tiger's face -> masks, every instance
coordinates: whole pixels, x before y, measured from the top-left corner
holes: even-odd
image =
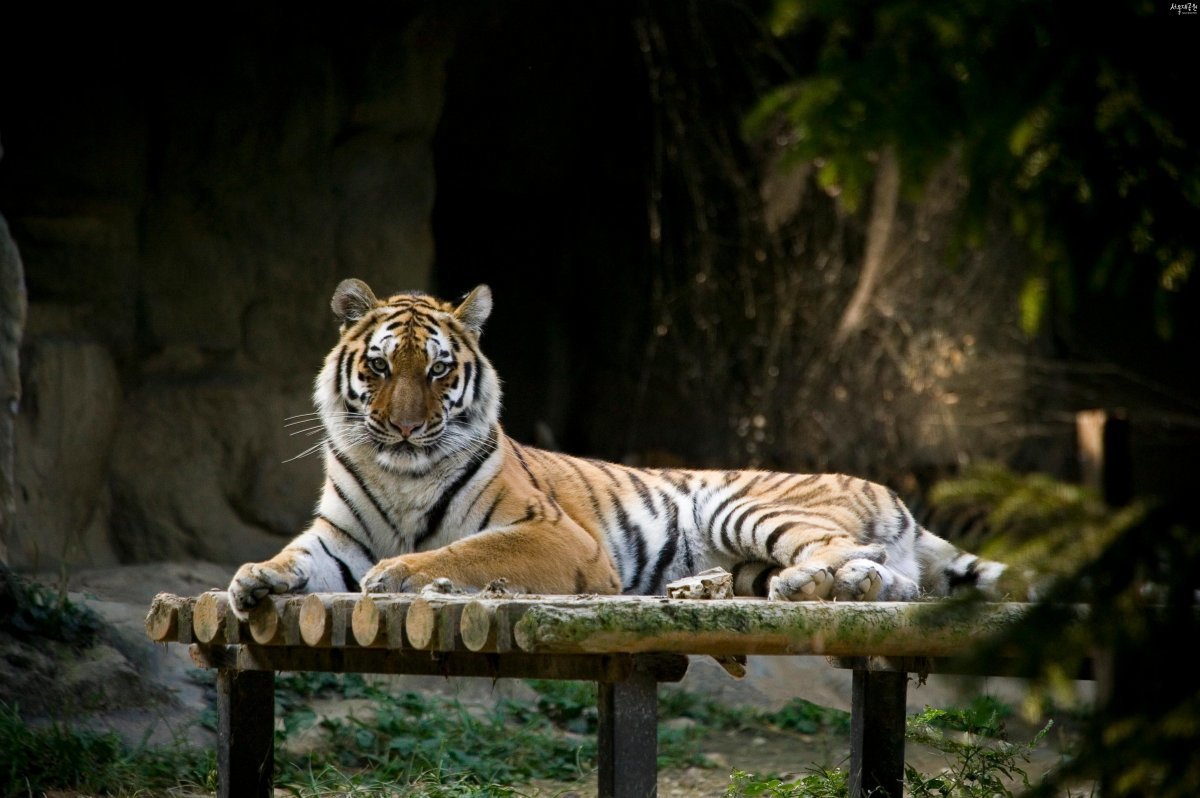
[[[492,306],[490,289],[479,285],[458,307],[423,294],[405,293],[379,301],[364,282],[346,279],[337,287],[331,305],[342,326],[342,338],[327,358],[316,385],[315,399],[333,443],[343,450],[349,447],[370,447],[379,466],[411,475],[429,470],[448,452],[462,451],[489,433],[498,415],[499,389],[495,371],[479,349],[478,338]]]

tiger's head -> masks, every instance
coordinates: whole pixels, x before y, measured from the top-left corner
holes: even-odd
[[[328,356],[316,382],[314,398],[332,443],[342,450],[368,446],[379,466],[411,475],[426,472],[449,454],[472,450],[488,438],[499,414],[500,390],[495,370],[479,349],[479,336],[492,308],[491,290],[483,284],[474,289],[456,306],[421,293],[402,293],[380,301],[363,281],[348,278],[337,286],[330,305],[341,326],[341,340]]]

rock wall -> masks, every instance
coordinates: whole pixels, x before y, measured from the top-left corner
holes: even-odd
[[[336,26],[253,17],[236,31],[205,31],[185,40],[147,42],[122,31],[50,43],[41,63],[58,63],[2,102],[0,118],[8,151],[0,177],[0,206],[24,255],[30,304],[21,375],[24,397],[15,426],[17,520],[8,543],[13,567],[36,570],[196,557],[229,564],[267,555],[304,526],[320,486],[320,465],[316,456],[288,461],[315,441],[304,435],[289,437],[286,418],[310,410],[310,382],[337,333],[328,305],[334,285],[345,276],[360,276],[381,291],[429,287],[434,252],[429,224],[435,187],[430,144],[441,110],[444,68],[453,42],[438,20],[397,11],[394,19]]]
[[[14,450],[17,412],[20,406],[21,389],[19,369],[19,350],[26,314],[26,298],[22,263],[3,216],[0,214],[0,566],[9,563],[8,542],[15,519],[16,504],[15,493]]]

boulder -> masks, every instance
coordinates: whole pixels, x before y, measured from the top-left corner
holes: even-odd
[[[43,339],[25,347],[23,398],[16,431],[16,483],[18,512],[10,545],[13,565],[36,570],[54,569],[61,565],[103,565],[117,562],[109,537],[107,473],[110,451],[120,413],[122,393],[116,369],[106,349],[95,342],[64,339]]]
[[[285,462],[320,440],[306,435],[291,436],[285,425],[287,417],[311,410],[306,396],[280,387],[267,378],[229,377],[189,382],[169,379],[151,380],[127,400],[113,447],[111,474],[113,499],[112,520],[117,551],[124,563],[194,558],[223,563],[238,563],[268,557],[307,525],[322,482],[319,453]]]
[[[14,455],[16,416],[19,408],[21,392],[19,368],[19,352],[26,312],[26,299],[22,262],[3,216],[0,216],[0,565],[8,562],[8,543],[16,509],[15,490]]]

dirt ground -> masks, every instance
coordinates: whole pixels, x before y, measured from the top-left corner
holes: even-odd
[[[693,767],[663,769],[658,774],[658,795],[663,798],[693,798],[723,796],[730,783],[731,768],[757,774],[775,774],[781,777],[803,773],[812,766],[832,767],[840,764],[845,768],[849,755],[848,741],[825,735],[786,734],[769,730],[759,732],[723,731],[709,735],[701,741],[699,751],[717,766],[712,768]],[[532,785],[538,798],[584,798],[597,794],[595,775],[577,784],[536,782]]]
[[[743,731],[724,731],[705,736],[699,750],[718,766],[713,768],[663,769],[658,776],[658,795],[662,798],[712,798],[724,795],[730,784],[730,770],[735,769],[762,776],[775,775],[785,780],[800,776],[815,767],[848,769],[849,763],[849,735],[823,733],[811,735],[762,730],[757,732]],[[595,776],[575,784],[537,782],[531,785],[531,794],[537,798],[586,798],[597,794]],[[1061,756],[1058,746],[1063,740],[1052,733],[1023,768],[1035,785],[1042,775],[1059,763]],[[911,744],[906,747],[906,762],[925,774],[936,774],[947,766],[944,755],[933,749]],[[1073,795],[1088,795],[1086,785]]]

